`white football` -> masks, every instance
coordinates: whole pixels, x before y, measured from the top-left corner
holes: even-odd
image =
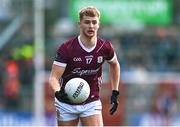
[[[67,93],[68,97],[72,103],[76,103],[76,104],[84,102],[89,96],[90,92],[90,88],[88,82],[81,78],[73,78],[71,79],[66,83],[65,88],[65,92]]]

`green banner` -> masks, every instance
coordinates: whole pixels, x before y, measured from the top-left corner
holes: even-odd
[[[171,0],[70,0],[70,9],[69,7],[70,16],[74,21],[78,21],[78,11],[82,8],[86,6],[94,6],[101,11],[101,22],[105,24],[109,24],[116,23],[114,24],[141,23],[147,25],[167,25],[171,23],[172,17],[172,7]]]

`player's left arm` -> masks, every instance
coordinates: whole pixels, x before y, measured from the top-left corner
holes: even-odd
[[[117,58],[116,54],[115,54],[111,61],[107,62],[109,63],[109,66],[110,78],[112,89],[113,90],[117,90],[118,91],[120,79],[120,65]]]
[[[117,59],[116,53],[113,58],[111,58],[113,59],[109,61],[109,67],[110,77],[112,90],[111,101],[112,106],[110,110],[110,114],[113,115],[114,113],[115,112],[116,112],[118,105],[118,100],[119,92],[118,88],[119,90],[120,76],[120,65]]]

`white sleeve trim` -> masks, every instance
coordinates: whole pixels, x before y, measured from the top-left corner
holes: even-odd
[[[65,63],[63,63],[55,61],[52,63],[58,66],[65,67],[66,67],[67,64]]]
[[[116,55],[116,53],[114,53],[114,55],[112,59],[108,60],[107,61],[107,62],[111,62],[115,59]]]

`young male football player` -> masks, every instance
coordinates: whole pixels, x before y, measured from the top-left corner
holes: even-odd
[[[110,109],[110,114],[112,114],[117,110],[118,104],[118,97],[119,93],[118,89],[120,80],[120,66],[113,48],[110,42],[104,40],[97,36],[97,32],[99,28],[100,24],[100,14],[98,10],[94,7],[86,7],[80,10],[79,15],[79,20],[78,25],[79,31],[79,35],[76,36],[70,39],[65,42],[58,48],[56,56],[52,66],[51,74],[49,80],[50,85],[55,93],[55,104],[57,112],[57,118],[58,126],[77,126],[80,119],[83,126],[103,126],[102,113],[102,107],[101,102],[99,98],[100,87],[102,78],[101,79],[102,71],[102,65],[106,60],[109,64],[109,68],[112,91],[111,102],[112,106]],[[66,82],[75,77],[80,77],[86,80],[90,86],[90,95],[88,99],[84,102],[80,104],[74,104],[69,101],[65,92],[64,89]]]

